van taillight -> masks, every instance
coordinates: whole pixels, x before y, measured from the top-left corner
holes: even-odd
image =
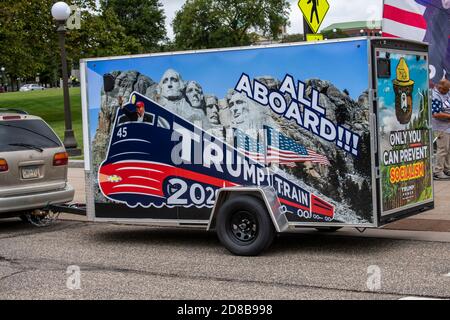
[[[5,120],[21,120],[21,116],[3,116],[2,119]]]
[[[53,164],[55,166],[61,166],[66,165],[68,164],[68,160],[69,158],[68,153],[64,152],[62,153],[58,153],[54,155]]]
[[[8,165],[6,161],[7,160],[1,159],[0,160],[0,172],[3,172],[8,171]]]

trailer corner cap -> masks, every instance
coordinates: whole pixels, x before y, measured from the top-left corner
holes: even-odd
[[[404,58],[401,58],[398,64],[396,71],[397,78],[393,80],[394,84],[394,85],[401,86],[410,86],[414,84],[414,81],[410,79],[410,73],[409,68]]]

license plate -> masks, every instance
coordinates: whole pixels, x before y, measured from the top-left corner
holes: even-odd
[[[28,167],[26,168],[22,168],[22,178],[25,179],[31,179],[38,178],[39,176],[39,168],[37,167]]]

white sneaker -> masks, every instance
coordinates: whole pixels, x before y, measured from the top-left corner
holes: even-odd
[[[440,173],[435,173],[433,174],[434,180],[449,180],[450,178],[450,176],[449,176],[442,172],[438,172]]]

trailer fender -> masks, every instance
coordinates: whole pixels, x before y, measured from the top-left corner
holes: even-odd
[[[279,233],[286,231],[288,228],[289,224],[284,212],[282,212],[281,205],[279,201],[274,188],[269,186],[262,187],[239,187],[223,188],[219,190],[216,199],[215,204],[210,217],[207,229],[209,231],[215,229],[217,214],[222,205],[228,200],[234,197],[242,195],[250,195],[258,198],[262,200],[266,207],[276,231]]]

